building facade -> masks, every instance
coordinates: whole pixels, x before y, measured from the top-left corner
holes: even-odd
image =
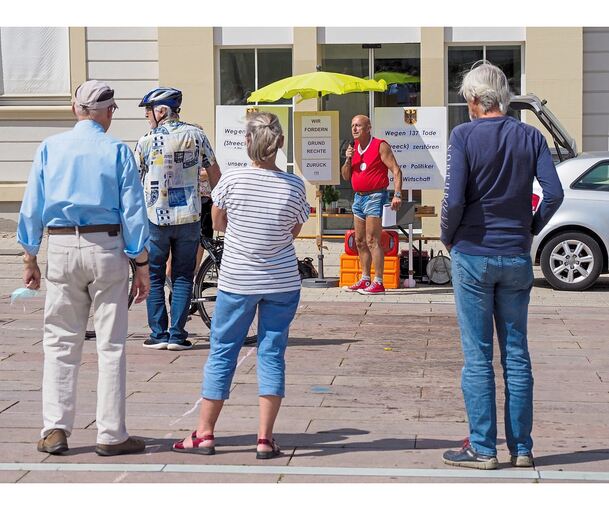
[[[467,108],[457,91],[462,73],[483,57],[502,67],[516,94],[533,93],[544,99],[575,139],[580,150],[609,150],[609,28],[468,27],[314,27],[232,28],[228,27],[172,28],[119,27],[0,28],[0,218],[16,219],[35,148],[42,139],[74,125],[69,98],[77,85],[88,78],[106,81],[115,89],[118,108],[110,133],[134,147],[137,139],[149,128],[138,102],[147,91],[159,85],[176,87],[185,92],[181,118],[202,125],[213,144],[215,136],[215,105],[244,104],[251,91],[284,77],[322,69],[365,77],[382,73],[395,73],[401,77],[383,93],[364,93],[324,97],[323,109],[340,111],[340,137],[343,148],[350,139],[350,120],[357,113],[369,114],[376,106],[447,106],[449,129],[467,120]],[[442,190],[415,191],[416,200],[439,209]],[[326,232],[340,232],[351,225],[346,218],[326,219]],[[439,235],[439,218],[424,218],[421,226],[425,235]],[[297,104],[286,101],[292,110],[317,110],[317,100],[307,100]],[[343,204],[352,199],[348,182],[338,186]],[[315,234],[314,220],[303,229],[303,235]],[[309,201],[315,203],[315,187],[308,186]],[[288,172],[293,169],[293,155],[288,155]]]

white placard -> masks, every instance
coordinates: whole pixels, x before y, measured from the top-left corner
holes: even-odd
[[[285,139],[288,140],[290,135],[288,131],[289,111],[288,106],[270,106],[266,105],[257,107],[242,105],[217,105],[216,110],[216,142],[215,155],[221,171],[231,168],[251,166],[251,161],[247,154],[245,139],[246,122],[245,118],[248,110],[256,107],[260,111],[269,111],[277,115],[283,130]],[[287,169],[287,142],[283,148],[278,152],[276,163],[279,168]]]
[[[337,117],[336,112],[296,112],[295,126],[298,131],[295,143],[296,159],[303,177],[310,182],[332,184],[336,179],[335,172],[332,167],[337,165],[336,159],[337,143]]]
[[[310,116],[302,118],[302,137],[331,137],[331,118],[326,116]]]
[[[332,160],[303,160],[301,168],[304,177],[310,181],[332,181]]]
[[[402,189],[443,189],[446,172],[446,155],[447,121],[446,107],[380,107],[375,109],[375,115],[374,136],[385,140],[391,147],[402,172]],[[389,176],[390,182],[389,189],[393,189],[393,177],[390,171]]]

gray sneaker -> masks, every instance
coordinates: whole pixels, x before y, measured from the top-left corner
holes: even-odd
[[[496,469],[498,466],[498,461],[496,456],[483,455],[476,452],[471,446],[468,439],[466,439],[463,444],[462,448],[459,450],[448,450],[443,455],[443,460],[445,464],[454,466],[488,470]]]
[[[533,467],[534,462],[533,461],[533,457],[531,453],[527,455],[512,455],[510,458],[511,465],[514,467]]]

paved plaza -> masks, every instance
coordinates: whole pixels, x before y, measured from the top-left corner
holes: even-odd
[[[284,455],[269,461],[255,460],[257,417],[256,349],[244,345],[230,396],[217,427],[217,455],[211,456],[172,453],[171,443],[189,433],[196,425],[202,369],[209,351],[208,331],[197,315],[187,325],[195,346],[192,350],[178,352],[149,350],[141,347],[148,334],[144,304],[134,306],[129,314],[127,423],[130,434],[146,439],[146,453],[108,458],[95,455],[95,391],[97,376],[95,340],[86,340],[80,372],[76,422],[66,455],[52,456],[35,451],[41,425],[42,342],[41,332],[44,291],[35,299],[10,305],[10,292],[21,285],[22,264],[13,233],[0,234],[0,482],[355,482],[508,482],[537,483],[575,481],[609,481],[609,280],[606,276],[589,292],[563,294],[549,288],[537,270],[528,323],[535,381],[534,469],[511,469],[504,439],[502,397],[498,405],[500,469],[488,472],[444,466],[440,456],[446,448],[457,448],[468,432],[460,386],[461,352],[451,286],[427,286],[396,290],[375,297],[355,295],[336,289],[304,289],[298,313],[292,326],[287,357],[287,394],[276,425],[276,437]],[[497,392],[503,394],[501,368],[496,360]],[[299,254],[307,250],[305,244],[298,244]]]

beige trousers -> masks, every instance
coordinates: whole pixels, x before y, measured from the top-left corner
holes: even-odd
[[[49,235],[43,344],[44,352],[44,368],[42,393],[44,427],[40,434],[45,438],[51,429],[64,429],[69,436],[74,425],[78,371],[80,367],[86,327],[90,310],[93,306],[98,358],[97,408],[96,416],[97,444],[116,444],[128,439],[125,420],[126,374],[125,342],[127,337],[128,287],[129,270],[127,256],[123,253],[124,244],[121,234],[114,236],[103,233]]]

